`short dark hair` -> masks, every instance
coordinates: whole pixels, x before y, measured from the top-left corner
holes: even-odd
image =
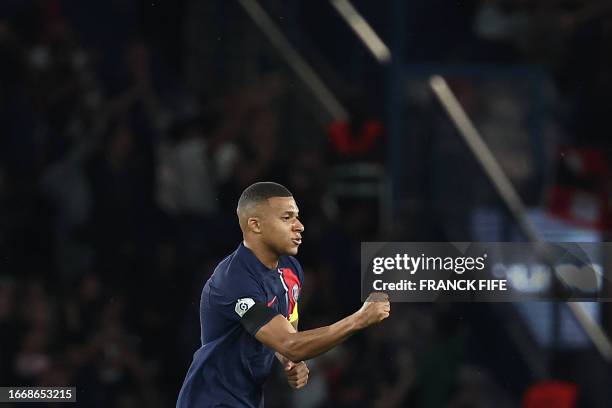
[[[259,203],[273,197],[293,197],[292,193],[287,188],[280,184],[273,182],[257,182],[246,188],[242,193],[238,202],[238,209],[242,208],[246,205]]]

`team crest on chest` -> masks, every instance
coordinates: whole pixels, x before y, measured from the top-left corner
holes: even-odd
[[[294,284],[292,288],[292,295],[295,302],[299,301],[298,300],[299,294],[299,288],[297,284]]]

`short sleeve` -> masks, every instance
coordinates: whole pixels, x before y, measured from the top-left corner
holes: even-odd
[[[223,317],[232,321],[239,322],[246,313],[257,303],[265,303],[265,295],[262,286],[253,278],[247,275],[246,277],[243,276],[239,279],[233,279],[223,282],[223,285],[219,287],[211,286],[210,295],[210,303],[211,309],[218,311]]]

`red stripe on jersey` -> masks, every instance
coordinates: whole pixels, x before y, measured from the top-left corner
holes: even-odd
[[[288,293],[288,300],[289,298],[288,306],[287,319],[292,314],[301,290],[301,283],[296,275],[291,268],[279,268],[283,280],[287,289]],[[293,288],[296,287],[296,289]]]

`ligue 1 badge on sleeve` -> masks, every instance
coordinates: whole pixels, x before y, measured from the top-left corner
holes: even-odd
[[[299,293],[299,288],[297,284],[294,284],[292,288],[292,293],[294,301],[296,302],[298,301]]]
[[[255,304],[254,300],[251,298],[242,298],[237,300],[235,307],[235,312],[241,317]]]

